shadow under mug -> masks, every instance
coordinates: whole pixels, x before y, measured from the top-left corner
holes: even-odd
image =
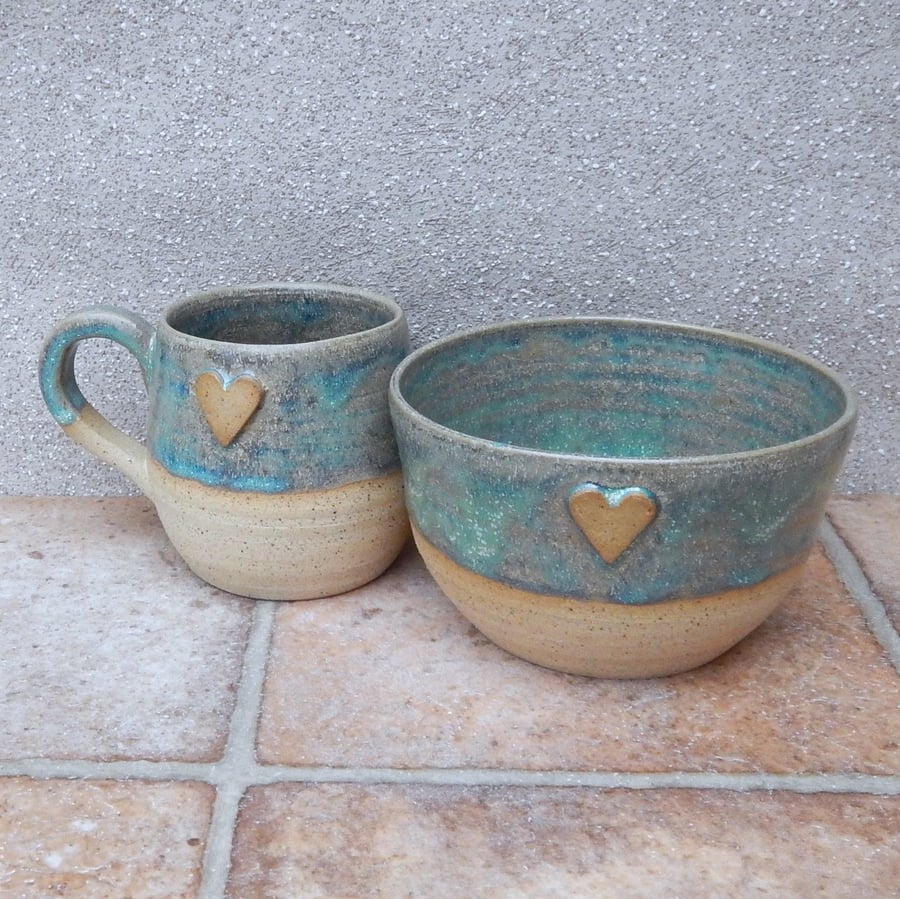
[[[209,583],[242,596],[279,600],[306,599],[342,593],[379,576],[397,556],[408,535],[401,472],[387,405],[387,386],[392,371],[409,350],[408,326],[400,306],[386,297],[337,284],[285,284],[238,285],[192,295],[168,307],[156,329],[136,314],[111,306],[88,307],[63,319],[46,338],[40,360],[41,387],[48,408],[70,438],[123,472],[153,501],[169,539],[193,571]],[[128,349],[139,361],[149,399],[146,445],[120,431],[87,402],[75,379],[75,356],[79,342],[93,338],[111,339]]]

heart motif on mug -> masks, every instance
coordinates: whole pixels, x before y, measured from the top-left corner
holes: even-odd
[[[194,382],[194,390],[201,409],[215,437],[223,447],[229,446],[235,438],[247,424],[262,402],[266,388],[251,374],[242,374],[230,379],[217,371],[207,371],[198,375]]]
[[[590,483],[580,485],[573,490],[569,498],[569,512],[590,542],[606,563],[612,564],[654,520],[658,513],[658,502],[650,491],[636,487],[613,489]]]

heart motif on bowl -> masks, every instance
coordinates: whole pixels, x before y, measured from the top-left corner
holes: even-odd
[[[198,375],[194,382],[194,391],[201,409],[215,437],[223,447],[229,446],[243,429],[260,406],[265,393],[265,388],[253,375],[248,373],[229,378],[217,371],[207,371]]]
[[[658,513],[658,503],[655,496],[649,491],[639,487],[609,488],[588,482],[575,488],[569,496],[569,510],[572,517],[595,549],[607,564],[613,564],[646,528],[654,521]]]

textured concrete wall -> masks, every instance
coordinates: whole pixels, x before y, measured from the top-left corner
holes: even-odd
[[[78,306],[102,301],[125,305],[154,318],[169,301],[197,288],[229,282],[282,279],[332,280],[392,293],[407,310],[416,344],[477,323],[558,313],[617,313],[714,324],[781,341],[841,369],[862,395],[862,422],[840,489],[900,491],[898,256],[898,95],[900,91],[900,10],[894,0],[715,0],[581,2],[317,0],[118,2],[21,0],[0,5],[0,271],[2,275],[2,397],[0,490],[18,493],[109,493],[129,490],[126,481],[63,439],[38,398],[34,362],[40,340],[53,321]],[[80,353],[85,392],[116,421],[139,434],[145,405],[136,368],[120,349],[90,344]]]

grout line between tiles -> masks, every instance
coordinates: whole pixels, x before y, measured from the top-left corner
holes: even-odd
[[[224,830],[231,824],[241,797],[247,787],[280,784],[327,784],[531,787],[581,787],[603,789],[691,789],[745,791],[779,791],[801,793],[847,793],[900,795],[900,775],[845,773],[780,774],[764,772],[634,772],[468,768],[435,768],[303,767],[249,763],[245,768],[236,763],[233,770],[222,764],[213,765],[170,762],[95,762],[39,759],[0,763],[0,776],[27,776],[39,779],[62,778],[208,782],[217,787],[222,797],[218,826]],[[213,861],[221,857],[221,851],[231,846],[229,830],[223,839],[220,833]]]
[[[771,774],[763,772],[742,773],[666,772],[631,773],[558,770],[474,769],[310,768],[306,769],[276,766],[259,767],[257,784],[294,783],[334,783],[453,786],[546,787],[578,787],[644,790],[677,788],[730,790],[734,791],[773,790],[802,793],[867,793],[900,795],[900,775],[828,774]]]
[[[825,519],[820,530],[820,539],[842,582],[861,611],[871,632],[882,646],[896,670],[900,673],[900,637],[890,620],[883,604],[871,587],[867,578],[856,557],[837,532],[830,521]]]
[[[241,798],[249,782],[246,775],[256,769],[255,743],[270,644],[273,632],[276,602],[259,601],[255,604],[251,628],[243,660],[243,668],[222,761],[212,766],[210,772],[217,786],[216,797],[203,862],[200,899],[220,899],[224,894],[230,867],[233,836]]]
[[[32,758],[0,761],[0,777],[28,777],[36,779],[133,780],[162,781],[195,781],[216,784],[216,764],[180,761],[122,760],[114,761],[72,759]]]

